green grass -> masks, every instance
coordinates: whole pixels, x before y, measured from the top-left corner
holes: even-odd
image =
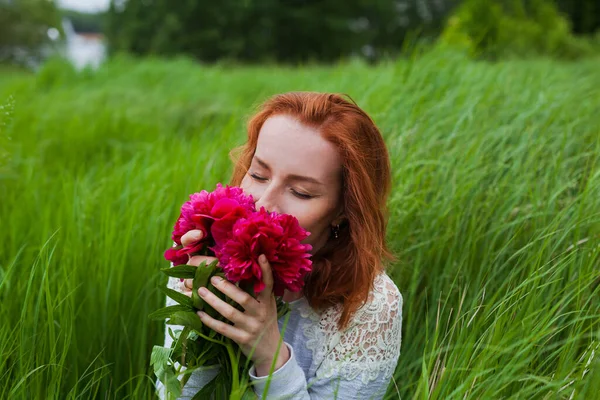
[[[0,117],[11,140],[0,139],[9,155],[0,171],[0,399],[153,398],[153,377],[148,373],[151,346],[162,343],[162,327],[146,317],[165,302],[157,287],[165,283],[162,253],[170,244],[169,231],[187,194],[228,179],[231,169],[228,150],[244,141],[244,124],[254,107],[271,94],[292,90],[336,91],[350,94],[374,119],[384,133],[392,158],[394,180],[388,241],[400,259],[389,271],[404,296],[402,353],[388,397],[447,399],[480,398],[594,398],[600,390],[600,114],[598,59],[569,64],[546,60],[490,64],[470,61],[453,54],[428,54],[417,59],[389,62],[372,68],[356,61],[329,67],[206,67],[184,60],[114,60],[98,70],[78,73],[54,61],[35,75],[0,76],[0,105],[13,98],[14,114]]]

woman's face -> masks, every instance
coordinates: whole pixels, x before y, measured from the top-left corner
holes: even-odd
[[[269,211],[294,215],[299,221],[300,225],[312,234],[303,242],[313,245],[313,254],[324,245],[329,238],[331,226],[341,221],[341,192],[342,188],[341,171],[341,158],[335,146],[323,138],[318,131],[302,124],[291,116],[285,115],[275,115],[266,120],[259,133],[256,150],[250,166],[240,185],[245,193],[252,195],[256,202],[256,208],[264,207]]]

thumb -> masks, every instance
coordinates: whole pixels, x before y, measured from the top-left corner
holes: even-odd
[[[194,229],[196,230],[191,230],[184,234],[181,238],[182,245],[185,247],[193,245],[196,242],[200,241],[204,236],[204,232],[202,230]]]

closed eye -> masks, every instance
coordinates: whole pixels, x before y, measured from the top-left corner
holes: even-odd
[[[311,195],[298,192],[292,189],[292,193],[296,196],[302,199],[310,199],[314,197],[314,196]]]
[[[253,173],[248,174],[254,179],[258,181],[266,181],[267,179],[268,178],[262,177]]]
[[[301,199],[305,199],[306,200],[314,198],[315,196],[308,194],[299,192],[291,188],[291,192],[297,197]],[[263,177],[254,173],[249,173],[250,176],[255,180],[260,182],[264,182],[268,180],[268,178]]]

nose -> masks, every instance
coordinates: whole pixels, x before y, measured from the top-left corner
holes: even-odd
[[[276,188],[272,185],[269,185],[261,194],[255,202],[255,206],[258,211],[262,206],[269,212],[280,212],[278,205]]]

